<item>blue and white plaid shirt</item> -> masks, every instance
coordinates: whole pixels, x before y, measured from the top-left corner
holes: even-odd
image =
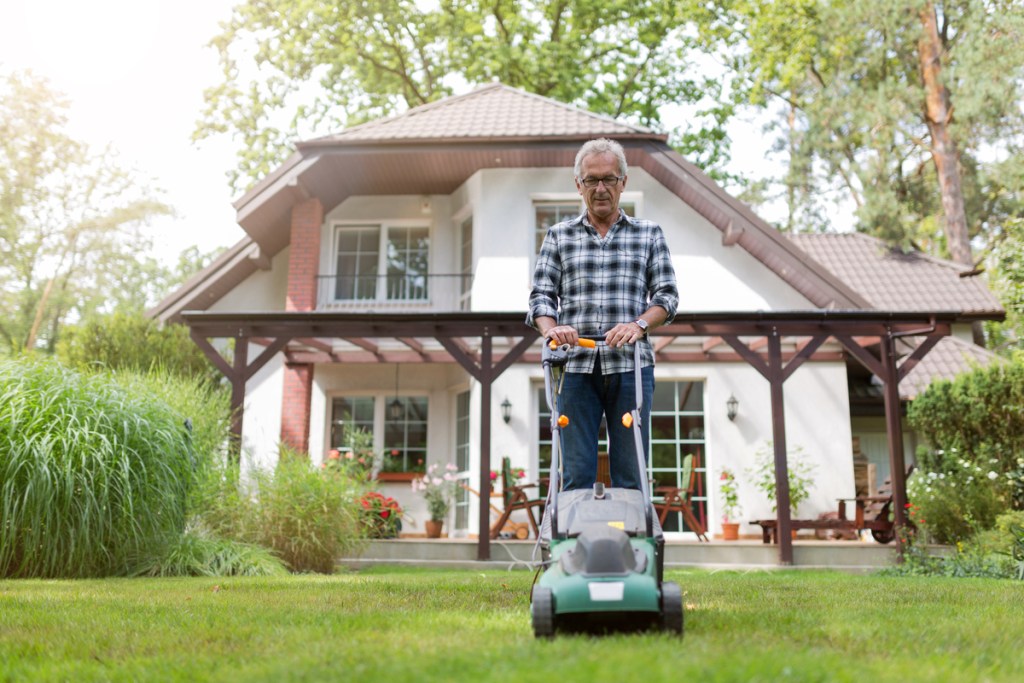
[[[603,239],[590,223],[585,212],[576,218],[553,225],[548,231],[542,245],[535,269],[526,323],[534,327],[536,317],[549,316],[562,325],[571,325],[582,336],[602,336],[615,325],[635,320],[654,304],[668,311],[667,323],[675,317],[679,299],[674,269],[662,229],[655,223],[630,217],[620,211],[620,217]],[[566,367],[567,372],[592,373],[598,352],[603,374],[632,371],[633,352],[631,344],[614,350],[600,343],[596,351],[579,347],[572,354]],[[641,342],[642,367],[654,365],[653,351],[646,336]]]

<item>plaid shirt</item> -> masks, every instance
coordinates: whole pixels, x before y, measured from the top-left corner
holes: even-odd
[[[576,218],[556,224],[549,229],[542,245],[535,269],[526,323],[534,327],[536,317],[547,316],[553,318],[561,325],[571,325],[582,336],[602,336],[615,325],[635,320],[654,304],[668,311],[668,323],[674,318],[678,304],[678,292],[671,258],[661,227],[653,222],[631,218],[620,210],[620,218],[603,239],[587,219],[586,212]],[[599,343],[597,350],[576,347],[566,367],[567,372],[592,373],[598,352],[603,374],[631,371],[633,354],[631,344],[615,350]],[[654,365],[654,355],[649,341],[644,337],[641,342],[642,367]]]

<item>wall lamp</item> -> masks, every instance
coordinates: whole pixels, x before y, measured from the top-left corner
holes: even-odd
[[[501,404],[500,403],[502,418],[506,424],[510,424],[511,417],[512,405],[507,396]]]
[[[732,393],[726,403],[727,411],[727,416],[730,421],[734,421],[738,413],[738,408],[739,402]]]

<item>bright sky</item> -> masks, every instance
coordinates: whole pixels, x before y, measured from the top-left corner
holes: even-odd
[[[202,91],[218,82],[219,70],[215,51],[205,46],[218,31],[219,23],[227,19],[235,0],[0,0],[0,66],[4,71],[30,69],[49,80],[52,88],[65,94],[72,104],[68,114],[70,135],[98,151],[110,143],[120,154],[122,166],[136,170],[139,178],[164,191],[163,200],[178,212],[174,218],[161,219],[154,225],[159,256],[170,265],[182,250],[195,243],[204,251],[238,242],[245,234],[234,221],[233,197],[224,174],[233,164],[233,154],[227,141],[205,141],[197,147],[189,139],[203,106]]]

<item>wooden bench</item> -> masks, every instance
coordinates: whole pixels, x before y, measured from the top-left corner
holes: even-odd
[[[894,521],[890,518],[892,512],[893,498],[891,479],[886,479],[875,495],[838,499],[838,513],[835,517],[812,520],[793,519],[790,523],[792,530],[807,529],[852,531],[858,533],[863,530],[869,530],[876,541],[885,544],[892,542],[895,537]],[[763,519],[750,522],[762,526],[763,543],[778,542],[776,530],[777,519]],[[853,519],[847,518],[847,502],[853,502],[855,511]],[[907,470],[907,478],[912,472],[915,466],[911,465]]]

